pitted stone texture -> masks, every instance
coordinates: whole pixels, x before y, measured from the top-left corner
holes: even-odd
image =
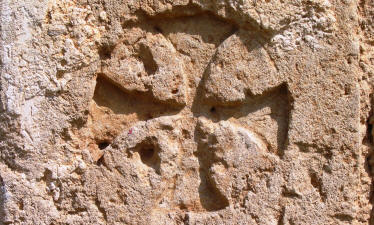
[[[150,91],[157,100],[164,102],[169,102],[172,104],[186,105],[186,79],[184,75],[182,60],[177,53],[172,44],[161,34],[153,34],[149,32],[137,31],[139,29],[131,29],[127,32],[134,36],[138,34],[137,41],[126,43],[130,40],[125,40],[113,50],[110,60],[105,62],[109,66],[104,66],[103,74],[125,90],[131,92],[136,91],[143,92]]]
[[[1,34],[0,39],[1,80],[0,85],[0,223],[7,224],[270,224],[367,224],[373,219],[371,194],[372,146],[370,113],[371,109],[373,44],[371,30],[372,5],[370,1],[251,1],[159,0],[148,1],[70,0],[13,1],[5,0],[0,3]]]
[[[216,104],[222,104],[229,105],[244,101],[248,93],[252,95],[262,94],[267,88],[276,86],[278,82],[282,81],[281,75],[277,73],[276,67],[263,45],[264,41],[258,34],[247,31],[241,30],[227,39],[226,39],[217,50],[216,54],[208,67],[206,81],[205,80],[206,97],[215,99]],[[241,54],[231,54],[237,52]]]

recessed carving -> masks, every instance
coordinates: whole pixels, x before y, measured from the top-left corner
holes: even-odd
[[[98,143],[98,147],[100,150],[104,150],[106,148],[110,145],[110,143],[106,141],[102,141]]]
[[[270,174],[275,171],[276,164],[272,158],[282,156],[287,142],[288,123],[291,106],[287,85],[283,84],[274,85],[262,91],[254,89],[251,85],[252,79],[258,79],[258,71],[252,75],[244,71],[264,63],[264,73],[275,73],[275,69],[262,45],[264,39],[248,31],[240,30],[233,24],[208,14],[200,13],[196,15],[168,18],[161,16],[123,26],[126,41],[121,41],[116,44],[98,76],[91,113],[93,123],[92,130],[98,139],[112,140],[121,133],[115,142],[122,141],[126,147],[118,147],[117,151],[125,152],[130,161],[136,159],[153,171],[164,181],[159,183],[164,189],[149,201],[156,201],[161,209],[196,212],[212,212],[225,210],[231,205],[244,204],[246,194],[251,190],[255,190],[253,179],[264,179],[261,174]],[[233,57],[244,62],[250,61],[249,66],[237,69],[231,62],[227,61],[230,47],[242,49],[243,55]],[[230,100],[226,94],[233,90],[244,97]],[[226,78],[235,76],[237,84],[221,84]],[[132,172],[144,177],[144,167],[133,166],[138,170]],[[162,166],[176,168],[161,171]],[[245,37],[245,31],[250,33],[251,40]],[[176,169],[181,172],[177,175],[171,172]],[[164,183],[174,184],[165,188]],[[227,174],[238,174],[234,178]],[[183,184],[187,180],[192,183]]]
[[[152,138],[149,138],[140,143],[133,149],[131,149],[131,152],[135,152],[139,155],[142,162],[144,164],[153,169],[156,173],[160,175],[161,173],[160,168],[161,160],[159,155],[160,153],[160,148],[158,145],[156,140]]]

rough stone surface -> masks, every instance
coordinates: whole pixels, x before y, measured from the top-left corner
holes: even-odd
[[[259,224],[263,225],[330,224],[374,224],[373,196],[374,150],[373,140],[374,46],[374,2],[370,0],[303,0],[293,1],[271,0],[40,0],[2,0],[0,6],[0,224],[166,224]]]

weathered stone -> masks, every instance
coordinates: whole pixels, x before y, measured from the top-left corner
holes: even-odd
[[[1,67],[0,96],[0,224],[335,224],[374,224],[372,190],[374,121],[372,117],[374,60],[373,1],[339,1],[315,0],[305,1],[177,0],[130,1],[122,0],[65,0],[15,1],[5,0],[0,3],[0,63]]]

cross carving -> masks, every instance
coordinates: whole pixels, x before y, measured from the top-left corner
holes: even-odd
[[[236,207],[245,204],[249,192],[256,192],[257,185],[262,185],[262,176],[270,176],[276,168],[285,145],[287,136],[289,107],[287,88],[285,84],[274,84],[267,80],[263,81],[258,70],[247,70],[259,66],[259,71],[268,77],[276,76],[276,69],[264,47],[263,39],[254,32],[239,29],[236,25],[209,14],[198,14],[170,19],[162,16],[148,20],[129,23],[124,26],[124,38],[103,55],[102,68],[98,74],[94,100],[90,111],[93,134],[98,141],[112,142],[111,147],[104,150],[104,164],[107,168],[118,171],[125,179],[133,180],[132,185],[139,185],[143,188],[139,197],[147,196],[157,212],[165,211],[208,212],[224,210],[231,205]],[[264,91],[255,83],[260,80],[265,86],[274,86]]]

